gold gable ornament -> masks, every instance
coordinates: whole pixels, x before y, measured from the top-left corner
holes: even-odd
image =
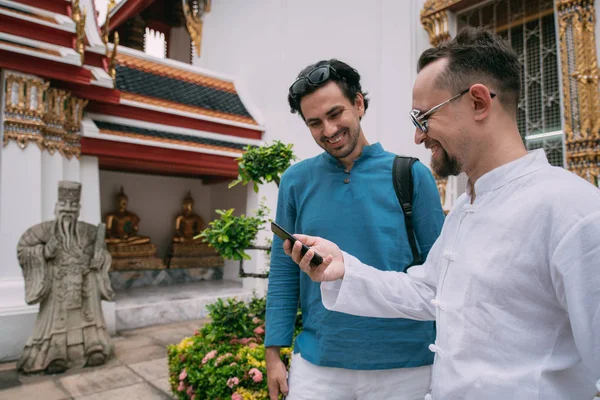
[[[210,12],[211,8],[211,0],[182,0],[183,9],[186,21],[186,27],[196,51],[198,58],[201,54],[202,32],[203,28],[203,19],[206,13]]]

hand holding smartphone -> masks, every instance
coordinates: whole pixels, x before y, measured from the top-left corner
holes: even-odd
[[[295,237],[275,222],[271,222],[271,230],[280,238],[284,241],[289,239],[292,245],[298,240]],[[311,264],[315,266],[319,266],[323,262],[323,258],[315,252],[314,256],[311,260]],[[301,254],[304,256],[309,249],[306,245],[302,243],[302,247]]]

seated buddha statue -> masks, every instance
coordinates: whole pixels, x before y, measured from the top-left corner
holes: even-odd
[[[120,193],[117,196],[116,200],[117,208],[117,212],[109,213],[106,217],[106,243],[110,245],[123,246],[129,246],[150,243],[150,238],[145,236],[137,235],[140,219],[136,214],[127,210],[128,198],[121,187]]]
[[[177,216],[175,222],[175,234],[173,238],[174,243],[188,244],[197,243],[202,243],[202,238],[197,237],[204,228],[204,222],[202,218],[193,211],[194,201],[189,190],[183,201],[183,212]]]
[[[197,236],[201,233],[205,226],[203,219],[193,211],[194,201],[189,191],[183,201],[183,211],[175,218],[175,232],[173,238],[168,266],[172,269],[179,268],[212,267],[223,267],[223,260],[214,249],[207,244],[203,242],[203,238]]]

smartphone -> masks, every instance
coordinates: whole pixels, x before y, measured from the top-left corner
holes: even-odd
[[[293,246],[297,239],[283,228],[275,222],[271,222],[271,230],[280,238],[284,241],[289,239]],[[311,260],[311,264],[315,266],[320,265],[323,261],[322,257],[318,254],[316,252]],[[309,249],[305,244],[302,244],[302,248],[301,253],[304,256]]]

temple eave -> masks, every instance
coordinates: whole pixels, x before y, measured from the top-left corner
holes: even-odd
[[[95,138],[83,137],[81,141],[82,155],[88,155],[98,157],[100,169],[116,170],[124,172],[132,172],[174,176],[199,177],[216,177],[233,178],[237,177],[238,168],[234,157],[220,155],[197,151],[167,148],[135,143],[120,142]]]

